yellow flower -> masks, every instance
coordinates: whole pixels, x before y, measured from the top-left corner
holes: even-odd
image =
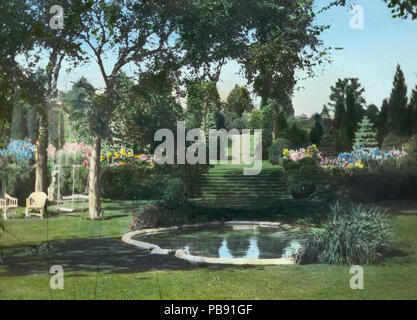
[[[317,150],[317,145],[315,144],[311,145],[313,146],[313,148]]]
[[[101,155],[100,158],[103,162],[106,158],[105,156]]]
[[[283,154],[284,156],[287,155],[287,154],[289,150],[285,148],[284,150],[283,148]]]
[[[120,162],[120,165],[125,165],[125,162]]]
[[[117,160],[119,157],[119,153],[117,152],[115,152],[114,155]]]
[[[112,156],[111,152],[107,152],[107,158],[110,158]]]
[[[129,151],[127,154],[128,157],[130,157],[132,153]]]
[[[361,168],[362,169],[365,167],[363,163],[359,160],[360,161],[358,161],[355,163],[357,167]]]
[[[134,158],[137,159],[140,157],[138,155],[134,155]]]
[[[121,149],[120,154],[124,156],[126,155],[126,153],[125,149]]]

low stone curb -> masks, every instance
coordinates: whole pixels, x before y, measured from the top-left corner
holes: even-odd
[[[162,248],[157,245],[143,241],[133,240],[132,238],[139,235],[145,235],[161,233],[190,228],[213,226],[235,226],[239,227],[250,226],[271,227],[278,228],[285,230],[289,230],[295,228],[294,226],[277,222],[251,221],[228,221],[226,222],[213,222],[193,224],[161,228],[157,228],[140,230],[127,233],[122,236],[122,241],[128,244],[133,245],[141,249],[149,250],[151,254],[161,254],[163,255],[174,254],[177,258],[189,261],[191,263],[223,264],[236,265],[294,265],[295,263],[294,259],[290,258],[262,259],[234,258],[216,258],[191,255],[179,249],[170,249]]]

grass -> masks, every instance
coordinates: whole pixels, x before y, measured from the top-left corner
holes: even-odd
[[[90,221],[76,216],[54,215],[42,221],[38,218],[28,219],[19,218],[11,219],[5,223],[6,232],[1,233],[0,248],[4,261],[0,266],[0,299],[187,299],[417,299],[417,206],[413,204],[391,209],[398,245],[402,254],[386,259],[382,264],[364,267],[364,290],[352,290],[349,286],[349,266],[327,265],[244,267],[240,266],[192,266],[173,257],[150,255],[120,242],[120,235],[127,231],[131,213],[135,211],[136,204],[129,201],[123,202],[104,202],[107,220],[99,221]],[[65,273],[64,290],[51,290],[49,286],[48,266],[56,263],[63,264]],[[22,249],[44,242],[48,239],[55,246],[50,255],[32,256]]]

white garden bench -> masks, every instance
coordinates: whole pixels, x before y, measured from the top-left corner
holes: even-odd
[[[47,195],[43,192],[35,192],[31,194],[30,194],[29,198],[26,199],[26,204],[25,215],[26,219],[32,215],[40,216],[42,220],[47,199]],[[32,214],[30,212],[31,210],[35,210],[39,211],[39,215],[38,213]]]
[[[4,196],[4,198],[0,198],[0,209],[3,210],[3,214],[4,220],[7,220],[7,211],[10,209],[16,209],[18,206],[17,202],[19,201],[17,199],[12,197],[5,193]]]

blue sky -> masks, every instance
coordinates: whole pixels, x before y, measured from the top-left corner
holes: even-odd
[[[417,85],[417,21],[397,19],[392,19],[390,11],[382,0],[359,0],[357,4],[362,5],[364,12],[364,28],[354,30],[350,28],[349,22],[353,15],[349,13],[348,8],[334,8],[322,14],[317,17],[317,24],[330,24],[331,28],[323,33],[321,37],[325,46],[338,47],[343,47],[343,50],[331,52],[332,63],[324,66],[321,70],[317,70],[317,76],[303,81],[299,81],[298,86],[305,87],[295,92],[293,102],[296,114],[304,113],[308,115],[321,110],[323,104],[327,103],[330,92],[330,86],[334,84],[338,78],[351,77],[357,77],[365,90],[365,97],[368,104],[375,103],[379,108],[383,99],[389,96],[397,62],[401,65],[405,75],[409,91]],[[219,88],[223,96],[232,89],[235,82],[243,84],[245,80],[235,75],[236,64],[231,64],[224,69]],[[317,1],[317,7],[330,1]]]
[[[303,87],[295,92],[293,99],[293,103],[296,114],[304,113],[308,115],[321,110],[323,104],[327,103],[330,92],[330,86],[334,84],[338,78],[351,77],[357,77],[365,90],[365,98],[368,104],[375,103],[379,108],[383,99],[389,96],[397,62],[401,65],[404,72],[409,91],[417,85],[417,21],[397,19],[392,19],[390,10],[382,0],[359,0],[356,2],[364,8],[364,28],[354,30],[350,28],[349,22],[353,15],[349,13],[348,8],[334,8],[317,16],[316,24],[330,24],[331,28],[323,33],[321,37],[326,47],[341,47],[345,49],[331,52],[332,63],[324,66],[317,70],[317,75],[313,78],[299,81],[298,86]],[[103,87],[101,76],[95,62],[80,68],[67,77],[64,73],[59,86],[61,90],[70,89],[70,81],[76,81],[79,77],[84,76],[97,87]],[[245,80],[238,74],[239,68],[236,63],[230,62],[224,67],[218,87],[222,98],[226,97],[229,91],[237,84],[245,84]],[[316,0],[316,6],[320,7],[330,0]],[[129,68],[124,70],[129,72]]]

